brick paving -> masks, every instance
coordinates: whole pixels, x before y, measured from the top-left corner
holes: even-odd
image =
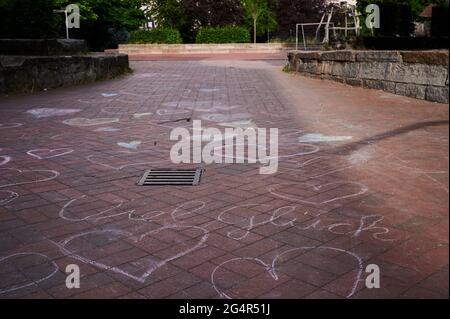
[[[449,267],[448,254],[448,170],[448,106],[282,73],[283,61],[207,60],[199,61],[144,61],[131,63],[135,73],[112,81],[28,95],[0,97],[0,298],[356,298],[448,298]],[[150,168],[191,167],[171,164],[169,156],[171,128],[191,123],[173,122],[184,118],[201,119],[204,126],[219,127],[220,122],[251,120],[260,127],[280,129],[280,168],[276,175],[259,175],[259,165],[224,164],[202,165],[206,172],[199,187],[137,187],[136,183],[144,171]],[[366,289],[364,268],[372,263],[381,268],[381,289]],[[79,265],[81,272],[81,289],[67,289],[65,269],[70,263]]]

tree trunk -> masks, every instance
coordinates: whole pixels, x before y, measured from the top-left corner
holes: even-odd
[[[256,40],[257,34],[257,28],[256,30],[257,26],[257,18],[255,18],[253,19],[254,25],[254,44],[258,43],[257,42],[257,38]]]

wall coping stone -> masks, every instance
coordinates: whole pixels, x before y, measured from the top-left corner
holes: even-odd
[[[449,66],[449,50],[434,50],[432,51],[401,51],[402,58],[404,63],[416,63],[421,64],[438,65]]]
[[[289,56],[294,56],[304,60],[334,61],[345,62],[398,62],[424,64],[449,66],[449,51],[447,50],[406,51],[382,51],[360,50],[322,51],[300,51],[294,50],[289,52]]]
[[[84,40],[68,39],[0,39],[0,55],[12,55],[35,56],[46,56],[69,55],[85,54],[89,51]]]

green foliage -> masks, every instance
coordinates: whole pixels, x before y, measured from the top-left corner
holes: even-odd
[[[374,0],[357,0],[357,7],[361,13],[365,14],[365,9],[368,5],[373,4],[391,4],[404,5],[410,8],[412,12],[415,20],[420,14],[428,5],[432,4],[440,6],[448,6],[449,2],[448,0]]]
[[[414,31],[414,23],[419,17],[419,15],[428,4],[426,3],[432,1],[422,0],[358,0],[357,5],[359,10],[364,16],[362,25],[363,29],[363,34],[370,35],[371,33],[366,27],[364,21],[366,14],[365,8],[370,4],[377,4],[380,8],[381,28],[375,30],[375,35],[388,37],[397,36],[401,36],[406,37],[411,35]]]
[[[53,13],[53,8],[51,4],[48,0],[0,0],[0,38],[53,38],[58,36],[58,25],[61,21],[61,17],[59,17]]]
[[[274,31],[277,26],[277,22],[276,17],[274,13],[267,0],[242,0],[242,5],[244,9],[245,15],[245,20],[248,26],[253,29],[254,36],[254,41],[256,44],[256,37],[264,34],[268,31]]]
[[[83,20],[92,22],[95,21],[107,25],[118,30],[129,30],[127,31],[135,30],[140,27],[145,20],[144,12],[141,10],[142,0],[79,0],[75,1],[71,0],[54,0],[56,5],[60,8],[63,8],[70,4],[77,4],[80,8],[80,13]]]
[[[231,26],[227,26],[225,27],[207,27],[201,28],[197,35],[196,39],[196,43],[248,43],[252,40],[249,32],[247,28],[243,27]]]
[[[86,39],[91,50],[102,50],[109,47],[115,47],[118,41],[127,37],[129,31],[138,29],[146,19],[144,13],[141,9],[142,0],[0,0],[0,37],[7,38],[52,38],[65,37],[64,14],[53,13],[53,9],[63,9],[70,4],[76,4],[80,7],[81,23],[81,29],[70,29],[71,38],[79,38]]]
[[[173,28],[178,30],[182,29],[185,25],[187,21],[187,17],[183,1],[177,0],[150,0],[146,2],[148,2],[150,6],[150,15],[157,21],[159,26],[165,28]]]
[[[131,33],[131,37],[128,43],[139,44],[151,43],[154,44],[177,44],[182,43],[182,39],[178,30],[171,28],[157,28],[150,30],[141,30],[135,31]]]
[[[157,22],[159,26],[174,28],[180,31],[182,37],[185,42],[190,43],[196,41],[196,35],[199,30],[204,27],[212,27],[233,25],[234,26],[243,24],[243,11],[240,0],[147,0],[146,1],[150,6],[150,17]]]

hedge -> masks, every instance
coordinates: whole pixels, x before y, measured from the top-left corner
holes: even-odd
[[[249,43],[251,40],[251,36],[249,30],[244,27],[226,26],[228,27],[207,27],[201,28],[197,35],[196,39],[196,43],[200,44],[205,43]]]
[[[140,30],[132,32],[130,38],[129,43],[134,44],[143,44],[147,43],[160,44],[178,44],[182,43],[182,39],[178,30],[169,28],[157,28],[149,30]]]

